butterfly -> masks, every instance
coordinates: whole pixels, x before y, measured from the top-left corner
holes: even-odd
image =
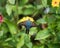
[[[26,30],[26,33],[29,34],[29,29],[32,27],[36,27],[37,25],[35,23],[33,18],[31,17],[27,17],[29,16],[25,17],[24,17],[17,22],[17,24],[21,26],[25,26]]]

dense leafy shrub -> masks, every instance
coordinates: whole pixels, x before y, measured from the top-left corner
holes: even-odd
[[[60,48],[60,0],[0,0],[0,48]],[[29,30],[29,34],[26,34],[26,28],[24,26],[20,26],[20,24],[17,24],[18,21],[24,17],[28,17],[26,16],[32,17],[34,19],[35,27],[31,27]]]

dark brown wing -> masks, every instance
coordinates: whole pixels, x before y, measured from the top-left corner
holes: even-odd
[[[30,27],[37,27],[37,24],[33,22],[32,21],[32,26]]]

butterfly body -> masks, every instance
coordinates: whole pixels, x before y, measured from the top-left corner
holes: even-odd
[[[26,29],[30,29],[32,25],[32,22],[28,20],[28,21],[25,22],[25,25]]]

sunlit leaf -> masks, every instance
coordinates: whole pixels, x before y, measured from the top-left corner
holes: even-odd
[[[28,1],[29,0],[20,0],[20,5],[25,5]]]
[[[24,44],[24,40],[25,34],[22,34],[22,35],[19,42],[17,44],[17,48],[21,48]]]
[[[39,24],[46,24],[47,23],[45,19],[43,17],[42,19],[38,19],[36,22]]]
[[[0,33],[0,37],[3,36],[4,33],[1,29]]]
[[[49,37],[50,35],[49,31],[46,29],[39,31],[37,34],[36,38],[34,39],[39,40],[44,39]]]
[[[34,35],[33,34],[37,33],[37,28],[36,27],[32,27],[29,32],[30,35]]]
[[[8,3],[15,4],[15,0],[7,0],[10,2]]]
[[[25,15],[29,15],[34,13],[34,9],[32,8],[27,8],[23,10],[23,14]]]
[[[37,5],[37,9],[39,9],[43,8],[43,5]]]
[[[30,41],[30,36],[26,34],[25,37],[25,43],[28,48],[32,48],[32,43]]]
[[[42,0],[42,4],[45,8],[47,5],[47,0]]]
[[[44,45],[36,45],[34,46],[32,47],[34,48],[44,48]]]
[[[17,29],[16,25],[12,22],[6,19],[5,22],[6,23],[8,27],[10,32],[12,35],[17,33]]]
[[[12,6],[8,4],[6,6],[6,11],[8,15],[11,15],[12,11]]]
[[[18,14],[22,14],[23,13],[22,9],[24,8],[22,7],[18,7]]]

